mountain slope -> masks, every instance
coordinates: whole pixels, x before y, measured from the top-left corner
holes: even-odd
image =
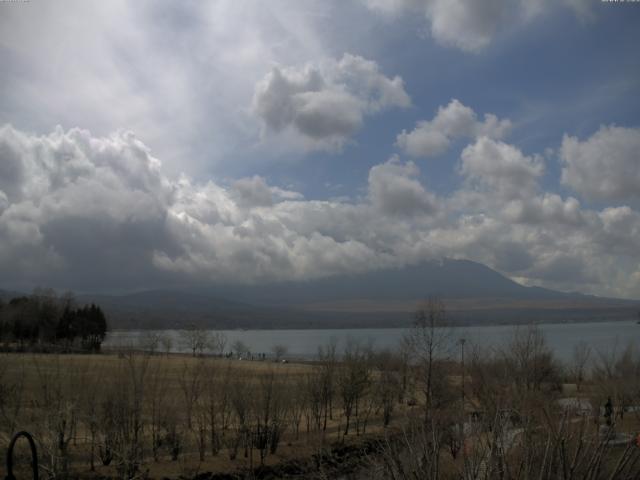
[[[439,262],[427,262],[414,266],[297,282],[286,282],[257,286],[235,285],[220,285],[215,287],[144,291],[123,295],[79,295],[79,303],[99,303],[108,314],[112,328],[179,328],[197,325],[214,328],[319,328],[407,326],[413,313],[421,301],[430,296],[438,296],[444,300],[450,319],[460,323],[519,323],[535,321],[581,321],[634,319],[640,307],[640,302],[602,298],[574,293],[564,293],[537,287],[525,287],[484,265],[472,261],[446,259]]]
[[[286,282],[257,287],[222,287],[214,291],[220,296],[246,302],[273,305],[296,305],[316,302],[339,301],[358,299],[370,299],[396,301],[421,299],[436,295],[446,299],[463,298],[494,298],[553,299],[575,297],[583,298],[581,294],[569,294],[536,287],[525,287],[482,264],[466,260],[456,260],[446,259],[439,262],[426,262],[416,266],[408,266],[397,269],[389,269],[352,275],[336,276],[302,282]]]
[[[633,318],[640,302],[601,298],[574,293],[564,293],[537,287],[525,287],[482,264],[466,260],[446,260],[439,262],[428,262],[415,266],[298,282],[287,282],[258,286],[225,285],[212,288],[181,291],[151,291],[116,297],[95,297],[95,301],[104,305],[119,326],[168,326],[198,324],[227,328],[326,328],[407,325],[420,300],[436,295],[445,301],[451,319],[463,323],[517,323],[535,321],[573,321],[606,320]]]

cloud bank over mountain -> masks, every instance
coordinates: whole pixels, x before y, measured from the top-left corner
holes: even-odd
[[[58,128],[45,136],[32,135],[7,125],[0,129],[0,151],[3,160],[0,187],[0,264],[17,284],[46,283],[84,289],[143,286],[182,283],[250,283],[279,280],[297,280],[418,263],[427,259],[451,257],[479,260],[525,282],[567,287],[580,283],[602,294],[637,295],[640,275],[636,267],[640,253],[640,214],[628,206],[609,207],[599,210],[584,208],[577,199],[541,191],[539,180],[545,169],[543,157],[523,154],[517,147],[482,135],[462,150],[459,169],[460,187],[449,195],[440,197],[428,188],[429,171],[395,157],[370,168],[365,195],[343,200],[305,200],[302,194],[269,184],[258,175],[230,183],[200,182],[185,176],[171,179],[148,147],[131,132],[119,131],[107,137],[96,137],[86,130]],[[603,135],[619,131],[604,127],[582,142],[565,136],[560,152],[564,163],[581,162],[582,150],[600,142]],[[613,158],[625,158],[636,142],[636,136],[623,136],[608,147]]]

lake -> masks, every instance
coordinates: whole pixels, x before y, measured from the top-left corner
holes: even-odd
[[[352,338],[361,342],[371,342],[375,349],[396,348],[408,330],[403,328],[391,328],[387,329],[295,329],[273,330],[218,330],[227,336],[227,351],[235,341],[240,340],[254,353],[269,353],[274,345],[285,345],[288,349],[287,358],[312,359],[317,353],[319,346],[327,345],[332,340],[337,341],[338,351],[342,350],[348,339]],[[558,358],[564,361],[570,360],[575,345],[582,341],[587,343],[594,351],[609,352],[615,349],[619,351],[631,343],[640,347],[640,325],[633,321],[611,322],[540,324],[548,344],[553,350]],[[463,337],[467,342],[465,348],[470,350],[475,345],[487,348],[499,348],[507,344],[512,337],[516,328],[527,328],[504,325],[492,325],[490,326],[468,326],[451,328],[449,333],[452,345]],[[179,330],[148,331],[128,330],[119,330],[108,333],[103,345],[105,348],[136,347],[150,334],[163,334],[172,337],[172,352],[188,352],[187,346],[183,344]]]

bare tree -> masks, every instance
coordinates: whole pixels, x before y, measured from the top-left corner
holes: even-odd
[[[471,396],[477,405],[476,420],[467,427],[464,462],[456,461],[455,451],[462,447],[452,434],[456,431],[449,428],[447,404],[441,405],[434,404],[428,424],[413,422],[410,415],[401,435],[389,434],[382,444],[382,478],[401,479],[413,478],[430,479],[472,479],[487,480],[496,478],[519,480],[531,479],[554,480],[639,479],[640,452],[630,436],[614,435],[613,426],[601,425],[599,420],[595,423],[578,409],[559,406],[553,384],[557,375],[553,370],[556,363],[552,355],[549,359],[543,337],[533,329],[525,329],[514,335],[514,339],[504,351],[495,352],[476,349],[471,355],[469,370]],[[604,360],[597,375],[630,379],[637,378],[640,364],[632,354],[617,354]],[[453,460],[445,463],[442,459],[448,445]],[[623,445],[614,445],[612,440],[621,437]]]
[[[161,334],[159,338],[160,345],[162,348],[163,352],[167,355],[172,352],[173,343],[173,339],[170,334],[166,333]]]
[[[70,460],[69,446],[75,432],[76,426],[78,420],[77,413],[80,402],[79,395],[80,391],[69,384],[78,378],[78,372],[72,372],[69,367],[62,367],[59,356],[54,356],[44,361],[34,355],[33,362],[37,375],[38,393],[33,400],[33,404],[39,417],[36,422],[37,427],[36,431],[47,462],[42,465],[52,478],[68,477]]]
[[[147,412],[150,431],[151,450],[153,458],[155,462],[159,461],[160,450],[163,440],[162,425],[168,406],[167,392],[169,383],[166,380],[166,368],[163,360],[158,360],[151,366],[149,374],[149,380],[147,383]]]
[[[184,448],[184,440],[185,436],[184,427],[184,423],[179,414],[179,403],[173,399],[169,399],[169,401],[173,400],[172,404],[168,404],[161,417],[162,439],[162,444],[166,447],[170,460],[174,462],[179,460]]]
[[[245,358],[249,356],[250,349],[249,348],[244,342],[240,340],[236,340],[231,346],[231,349],[235,354],[238,358]]]
[[[553,353],[548,345],[541,329],[534,323],[523,328],[517,327],[509,344],[504,352],[508,365],[515,369],[513,378],[517,386],[529,390],[539,390],[544,383],[558,383],[559,377],[559,367],[553,356]]]
[[[210,449],[211,455],[217,455],[220,449],[221,441],[221,435],[224,431],[224,422],[225,410],[227,410],[228,384],[228,375],[220,375],[220,370],[215,362],[208,362],[205,367],[204,404],[206,418],[208,425]]]
[[[157,351],[160,346],[161,335],[155,332],[143,332],[138,338],[138,345],[141,350],[151,354],[153,354]]]
[[[587,366],[591,356],[591,348],[585,341],[581,341],[573,347],[572,360],[570,366],[570,373],[573,380],[576,384],[577,391],[580,391],[582,383],[584,382],[587,371]]]
[[[617,416],[620,422],[624,421],[624,413],[629,406],[636,402],[640,403],[640,354],[633,343],[629,343],[626,348],[620,351],[617,344],[609,351],[599,351],[594,364],[592,376],[597,387],[595,391],[596,401],[599,405],[604,405],[605,399],[610,399],[613,405],[611,422],[615,424]]]
[[[445,306],[442,300],[436,297],[432,297],[425,301],[415,313],[413,326],[406,340],[417,366],[417,378],[425,398],[424,413],[424,421],[427,422],[434,402],[434,379],[438,376],[442,376],[442,372],[438,371],[442,361],[448,356],[451,340],[451,333],[448,324]]]
[[[377,402],[378,406],[382,412],[383,424],[385,428],[389,425],[396,402],[402,391],[401,374],[398,370],[402,368],[402,361],[397,358],[389,351],[383,351],[374,356],[373,360],[377,373],[374,381],[372,398]]]
[[[326,404],[324,400],[325,398],[324,380],[322,375],[317,372],[309,372],[304,377],[305,392],[307,408],[305,412],[307,428],[307,435],[313,430],[320,430],[321,428],[324,409]]]
[[[231,418],[233,413],[231,404],[232,390],[231,385],[236,376],[236,372],[231,362],[226,364],[222,374],[221,383],[218,390],[219,394],[219,406],[218,411],[222,436],[223,438],[231,425]]]
[[[100,405],[99,400],[102,394],[102,379],[105,371],[99,366],[91,369],[90,374],[84,376],[82,380],[83,387],[81,394],[79,409],[79,413],[80,419],[89,435],[89,464],[91,472],[95,471],[95,465],[97,442],[99,430],[100,414]]]
[[[128,352],[118,359],[117,369],[110,378],[106,379],[109,383],[103,394],[100,425],[101,441],[99,448],[100,455],[104,465],[114,464],[120,478],[125,479],[131,479],[136,478],[142,474],[141,468],[144,464],[143,447],[143,436],[145,425],[144,407],[146,399],[146,376],[148,372],[149,356]]]
[[[215,332],[210,336],[209,343],[209,348],[214,355],[220,356],[224,355],[225,349],[228,341],[226,335],[222,332]]]
[[[183,344],[188,350],[192,352],[192,356],[195,357],[203,354],[210,344],[210,335],[208,331],[204,329],[195,327],[193,324],[190,328],[181,331],[180,334]]]
[[[298,440],[301,420],[304,413],[308,407],[308,394],[306,388],[306,384],[307,378],[303,375],[297,375],[292,382],[290,391],[288,408],[290,423],[293,427],[295,434],[295,439]]]
[[[260,463],[263,464],[267,453],[275,454],[282,435],[287,425],[286,420],[287,404],[285,400],[286,390],[285,386],[286,378],[281,374],[276,375],[275,371],[271,370],[260,376],[258,385],[254,393],[251,411],[251,423],[250,430],[252,447],[258,450],[260,457]]]
[[[271,351],[273,355],[276,362],[280,362],[281,359],[286,355],[288,351],[288,347],[286,345],[280,344],[276,344],[271,347]]]
[[[358,416],[359,404],[366,390],[369,386],[371,377],[368,356],[369,352],[353,340],[349,340],[345,349],[342,366],[339,370],[338,377],[338,386],[342,402],[343,412],[346,421],[344,435],[349,435],[351,417],[354,413],[357,418]]]
[[[249,456],[249,430],[250,400],[249,384],[247,379],[236,375],[230,383],[230,403],[235,417],[233,434],[227,436],[226,439],[230,460],[235,460],[240,444],[244,442],[245,448],[245,457]]]
[[[194,417],[197,404],[200,397],[203,391],[204,385],[204,373],[203,360],[197,361],[185,361],[182,366],[181,373],[178,379],[178,383],[181,391],[187,426],[190,431],[194,426]]]
[[[318,347],[318,359],[320,366],[320,373],[322,407],[324,415],[323,428],[326,432],[328,419],[333,419],[333,400],[335,395],[335,391],[337,362],[337,342],[335,338],[331,338],[327,345]]]

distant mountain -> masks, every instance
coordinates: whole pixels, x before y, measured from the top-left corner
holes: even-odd
[[[422,299],[435,295],[446,299],[467,298],[510,298],[535,299],[585,298],[583,295],[564,293],[537,287],[527,287],[517,283],[482,264],[466,260],[457,260],[445,259],[437,262],[426,262],[416,266],[407,266],[403,268],[381,270],[364,273],[330,277],[308,281],[275,283],[264,286],[244,287],[231,286],[218,288],[214,291],[220,296],[247,302],[268,305],[297,305],[314,302],[340,301],[356,299],[397,300],[413,300]]]
[[[152,290],[120,295],[80,295],[79,300],[83,302],[92,303],[90,302],[106,305],[114,304],[124,309],[134,309],[145,308],[152,306],[156,309],[166,309],[189,312],[209,312],[213,310],[241,310],[248,307],[248,305],[232,301],[194,293],[171,290]]]
[[[204,290],[200,289],[140,292],[121,296],[85,295],[79,300],[99,303],[111,317],[113,326],[124,328],[153,328],[198,325],[220,328],[308,328],[379,327],[408,325],[418,304],[430,295],[444,299],[451,320],[461,323],[517,323],[535,321],[580,321],[632,319],[640,307],[640,302],[596,297],[577,293],[565,293],[537,287],[526,287],[483,265],[472,261],[446,259],[438,262],[427,262],[414,266],[298,282],[286,282],[257,286],[227,285]]]
[[[560,322],[635,319],[640,306],[638,301],[612,299],[524,286],[481,264],[466,260],[445,259],[437,262],[426,262],[419,265],[297,282],[283,282],[257,286],[223,285],[217,287],[143,291],[124,295],[79,295],[79,303],[97,303],[104,309],[113,328],[178,328],[196,326],[226,329],[243,328],[325,328],[388,327],[409,325],[413,314],[422,300],[431,296],[443,298],[451,320],[462,324],[484,323]],[[10,298],[18,292],[0,292],[0,297]]]
[[[194,326],[215,326],[221,328],[242,328],[247,325],[262,324],[280,326],[278,311],[269,307],[259,307],[240,302],[231,301],[207,294],[200,294],[187,291],[167,290],[152,290],[123,295],[80,295],[77,300],[81,303],[95,303],[100,305],[111,319],[113,327],[120,328],[188,328]]]

